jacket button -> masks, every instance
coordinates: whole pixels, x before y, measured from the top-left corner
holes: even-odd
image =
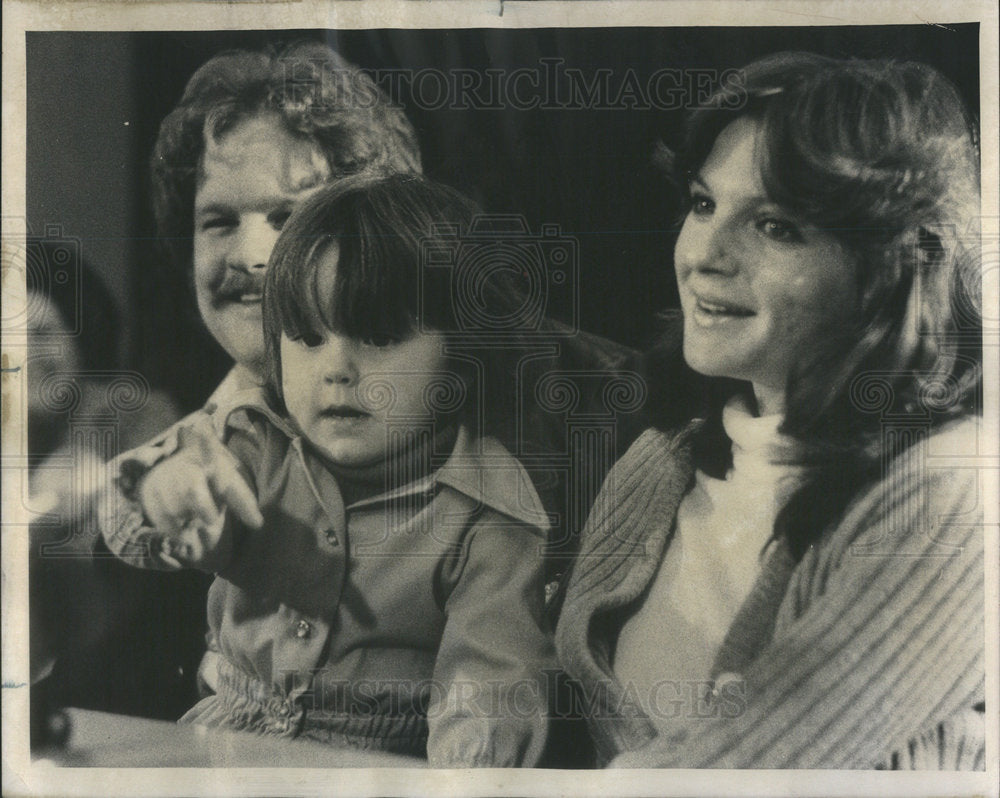
[[[325,536],[327,541],[330,545],[335,547],[339,545],[339,540],[334,530],[332,529],[327,529],[325,532]]]
[[[312,631],[310,623],[304,620],[301,620],[297,622],[295,633],[297,638],[308,638]]]

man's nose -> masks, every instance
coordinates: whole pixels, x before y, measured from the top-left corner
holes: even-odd
[[[321,366],[324,380],[327,384],[350,385],[358,381],[358,370],[355,356],[356,352],[356,346],[352,340],[343,336],[335,334],[330,334],[323,349]]]
[[[232,245],[227,254],[227,265],[232,268],[248,272],[265,268],[279,234],[263,215],[246,217],[242,220],[232,240]]]

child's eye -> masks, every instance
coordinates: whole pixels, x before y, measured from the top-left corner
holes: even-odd
[[[780,242],[799,242],[803,240],[801,232],[796,224],[787,220],[775,217],[766,217],[758,222],[758,228],[764,235],[773,240]]]
[[[376,333],[362,340],[363,345],[379,348],[386,348],[400,343],[400,338],[386,334],[380,334]]]
[[[711,214],[714,210],[714,201],[703,193],[695,192],[691,194],[691,204],[690,213],[697,216],[706,215]]]
[[[323,336],[313,332],[304,332],[302,333],[288,336],[289,340],[293,342],[298,343],[308,348],[314,348],[320,346],[324,341]]]

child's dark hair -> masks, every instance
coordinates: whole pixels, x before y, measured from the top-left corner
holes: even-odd
[[[295,338],[311,332],[317,318],[328,329],[361,341],[403,340],[422,330],[442,333],[448,346],[447,366],[463,383],[465,399],[458,413],[480,433],[489,432],[513,411],[491,395],[486,416],[478,417],[477,391],[495,380],[513,380],[520,348],[517,329],[505,333],[503,346],[492,345],[496,328],[486,324],[470,324],[463,315],[462,304],[472,300],[484,319],[517,319],[525,305],[525,293],[511,269],[490,269],[475,280],[475,297],[463,297],[453,268],[441,264],[440,257],[456,251],[481,210],[471,199],[448,187],[416,175],[395,175],[387,177],[356,176],[329,184],[300,205],[286,223],[272,253],[267,272],[264,295],[264,330],[271,392],[282,407],[280,341],[282,333]],[[331,295],[319,295],[319,277],[323,256],[334,241],[340,247]]]

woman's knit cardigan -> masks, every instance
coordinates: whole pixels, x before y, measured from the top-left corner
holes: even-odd
[[[673,705],[675,717],[656,728],[612,672],[611,657],[626,610],[645,595],[670,540],[677,508],[692,479],[691,428],[672,434],[647,429],[610,472],[584,530],[580,554],[568,584],[556,636],[562,666],[579,683],[600,763],[633,767],[982,769],[984,765],[984,537],[979,468],[958,456],[976,451],[976,424],[967,420],[924,439],[884,466],[882,480],[859,495],[796,564],[783,543],[773,543],[764,555],[761,574],[717,655],[712,674],[727,700],[725,705],[691,699]]]

